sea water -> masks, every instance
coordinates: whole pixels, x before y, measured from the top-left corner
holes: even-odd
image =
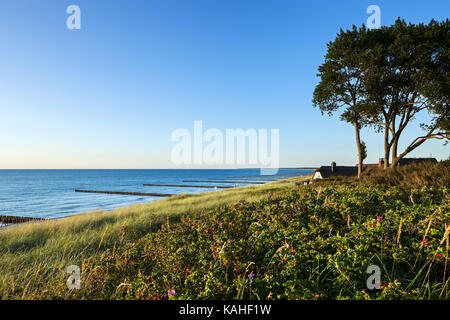
[[[157,197],[82,193],[75,193],[74,189],[151,193],[162,193],[175,194],[205,192],[215,191],[215,189],[199,188],[157,187],[147,187],[142,184],[171,184],[243,186],[248,184],[227,184],[211,182],[207,183],[183,183],[183,180],[199,180],[239,178],[279,179],[312,174],[311,170],[280,169],[277,175],[271,176],[261,176],[259,169],[216,170],[208,169],[202,170],[151,169],[147,170],[0,170],[0,216],[15,216],[45,218],[58,218],[95,210],[109,210],[137,203],[152,202],[163,198]]]

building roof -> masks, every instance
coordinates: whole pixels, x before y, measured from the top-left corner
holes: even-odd
[[[333,176],[358,176],[358,165],[355,166],[335,166],[335,169],[332,173],[331,166],[322,166],[314,171],[313,175],[313,179],[320,178],[324,179]],[[434,162],[438,161],[434,158],[403,158],[399,160],[399,165],[405,165],[413,163],[419,163],[429,161]],[[364,164],[361,171],[366,171],[374,169],[381,167],[381,163],[377,164]],[[316,173],[320,173],[320,175],[316,175]]]
[[[336,166],[334,172],[331,171],[331,166],[322,166],[313,173],[320,172],[321,176],[323,179],[327,178],[331,176],[357,176],[358,172],[358,168],[354,166]]]
[[[383,165],[380,166],[380,164],[363,164],[362,169],[362,171],[374,169],[379,168]]]
[[[438,161],[434,158],[403,158],[399,160],[399,164],[401,165],[405,165],[413,163],[430,162],[436,162]]]

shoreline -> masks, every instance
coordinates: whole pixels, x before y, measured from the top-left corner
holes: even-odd
[[[131,208],[135,206],[143,205],[144,206],[161,202],[168,201],[166,200],[173,201],[178,197],[187,195],[189,197],[226,192],[232,190],[242,190],[242,189],[255,187],[258,188],[279,183],[284,183],[290,180],[295,179],[303,178],[302,181],[308,180],[313,176],[309,175],[299,175],[301,176],[290,177],[285,179],[281,179],[276,181],[271,181],[264,184],[256,185],[247,185],[226,189],[220,189],[201,192],[195,193],[185,193],[175,194],[169,197],[161,199],[155,199],[152,201],[138,203],[122,206],[107,210],[98,209],[91,211],[85,211],[62,217],[52,218],[41,220],[30,221],[21,223],[16,223],[4,224],[0,223],[0,232],[2,231],[11,229],[11,227],[15,227],[29,225],[41,225],[47,222],[51,222],[60,221],[64,219],[69,219],[73,217],[79,217],[79,216],[92,214],[96,212],[110,213],[119,210],[126,210]]]
[[[188,170],[176,170],[162,171],[158,169],[150,170],[135,169],[136,173],[132,172],[117,173],[114,171],[131,171],[119,169],[113,170],[108,169],[78,170],[74,173],[58,173],[62,169],[55,169],[53,173],[23,173],[5,174],[5,194],[11,194],[8,198],[8,206],[0,210],[0,220],[6,224],[20,222],[2,219],[2,215],[25,219],[36,218],[54,219],[67,217],[93,211],[109,211],[138,203],[149,203],[160,200],[153,197],[143,197],[151,194],[160,195],[172,194],[199,193],[213,191],[213,187],[206,189],[181,187],[182,179],[197,180],[208,180],[208,185],[220,187],[229,185],[220,184],[215,181],[220,179],[248,177],[254,180],[253,176],[264,179],[271,177],[282,180],[295,176],[311,175],[310,171],[300,170],[281,170],[274,176],[259,176],[259,170],[245,169],[241,170],[231,169],[224,171],[214,169]],[[93,195],[73,194],[74,190],[84,191],[85,189],[94,191],[103,190],[116,194],[118,196],[105,197]],[[146,183],[155,184],[167,184],[168,186],[155,187],[147,188]],[[178,188],[171,187],[172,184],[181,184]],[[46,186],[51,184],[51,190]],[[91,173],[86,171],[100,171]],[[129,197],[124,195],[130,193]]]

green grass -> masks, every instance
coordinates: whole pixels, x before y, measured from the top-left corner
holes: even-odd
[[[257,201],[266,196],[268,192],[275,193],[293,187],[298,182],[308,178],[300,177],[259,186],[251,186],[191,195],[181,195],[146,204],[139,204],[107,212],[101,211],[82,214],[62,219],[18,225],[0,231],[0,297],[4,299],[18,299],[27,297],[30,293],[39,292],[46,284],[59,276],[62,270],[71,264],[80,265],[86,260],[100,255],[107,249],[119,248],[127,243],[135,241],[148,234],[158,231],[160,226],[168,220],[174,223],[180,220],[180,216],[188,216],[201,213],[228,204],[244,200],[251,202]]]
[[[246,187],[195,195],[182,195],[147,204],[137,205],[108,212],[95,212],[53,221],[20,225],[0,232],[0,295],[6,299],[287,299],[449,299],[449,272],[450,196],[447,178],[449,161],[440,163],[408,166],[393,170],[372,172],[359,180],[351,178],[333,178],[303,186],[301,181],[308,178],[296,178],[255,187]],[[67,275],[64,269],[71,264],[80,266],[82,273],[82,290],[68,290],[66,286]],[[382,268],[382,290],[367,290],[367,267],[374,264]]]
[[[258,200],[233,202],[197,213],[173,222],[165,223],[157,232],[151,233],[118,249],[108,251],[81,262],[81,290],[68,290],[66,286],[67,274],[61,270],[49,283],[45,283],[38,291],[25,296],[34,299],[449,299],[448,242],[450,230],[450,197],[447,188],[416,188],[405,186],[362,185],[353,179],[337,178],[306,186],[291,185],[266,194]],[[380,267],[382,286],[380,290],[370,290],[366,284],[369,276],[366,271],[371,264]]]

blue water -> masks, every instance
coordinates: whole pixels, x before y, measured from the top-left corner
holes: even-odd
[[[108,210],[137,203],[151,202],[162,198],[156,197],[120,195],[111,195],[84,193],[75,193],[75,189],[134,192],[179,194],[184,193],[211,192],[215,189],[199,188],[153,187],[143,187],[143,183],[156,184],[224,185],[229,186],[231,184],[209,183],[183,183],[182,180],[207,180],[211,178],[224,179],[231,177],[261,177],[261,179],[279,179],[303,175],[311,174],[312,170],[296,170],[288,169],[280,170],[276,176],[260,176],[260,169],[212,170],[158,170],[153,170],[0,170],[0,215],[48,218],[58,218],[99,209]]]

